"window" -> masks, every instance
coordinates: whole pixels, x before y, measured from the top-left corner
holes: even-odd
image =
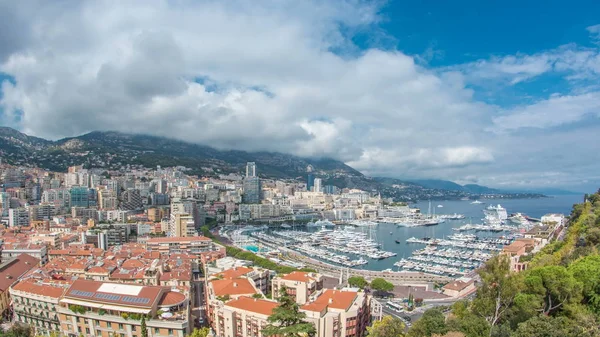
[[[123,330],[123,324],[121,323],[118,324],[119,330]]]
[[[155,334],[159,334],[159,328],[155,328],[154,331]]]
[[[173,335],[173,330],[172,329],[168,329],[168,334],[169,336]]]
[[[86,334],[89,334],[90,333],[90,329],[88,328],[86,328]]]
[[[132,325],[131,330],[131,331],[135,332],[136,330],[136,325]]]

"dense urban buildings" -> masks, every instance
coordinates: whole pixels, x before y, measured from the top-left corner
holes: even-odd
[[[337,223],[371,227],[376,221],[422,214],[404,204],[394,203],[373,192],[335,187],[311,167],[307,168],[307,179],[279,180],[259,177],[260,168],[253,161],[239,169],[244,173],[200,177],[189,175],[184,167],[147,169],[136,167],[113,171],[73,166],[66,172],[52,172],[31,168],[0,165],[3,179],[0,190],[0,310],[5,318],[28,325],[39,335],[47,335],[54,331],[70,336],[117,337],[142,337],[142,316],[149,337],[184,337],[201,325],[209,326],[216,337],[260,337],[268,318],[279,305],[276,299],[285,294],[291,298],[314,326],[318,337],[363,337],[372,321],[381,319],[387,309],[367,292],[348,287],[348,263],[367,261],[337,260],[332,252],[313,250],[320,245],[334,248],[337,239],[352,244],[350,251],[376,260],[383,258],[379,245],[366,236],[353,236],[341,231],[343,237],[322,239],[333,230],[324,227]],[[542,216],[540,224],[522,233],[522,237],[505,246],[498,252],[509,259],[512,272],[528,270],[526,258],[560,236],[568,222],[559,213]],[[417,288],[423,286],[433,298],[460,299],[473,293],[476,280],[467,277],[454,279],[433,293],[431,282],[448,282],[448,275],[383,271],[381,275],[394,282],[407,281]],[[270,227],[289,228],[288,222],[318,227],[319,232],[302,247],[309,257],[319,257],[345,267],[326,265],[321,272],[298,270],[308,266],[318,268],[311,261],[286,248],[289,242],[283,236],[275,237],[257,231]],[[242,259],[237,256],[231,245],[243,249]],[[210,238],[219,238],[227,247]],[[258,251],[260,259],[249,253]],[[302,233],[290,232],[299,239]]]

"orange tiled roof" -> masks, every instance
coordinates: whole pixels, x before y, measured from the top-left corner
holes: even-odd
[[[178,304],[186,300],[186,296],[179,292],[169,291],[164,294],[160,302],[159,301],[159,306],[165,306]]]
[[[274,301],[270,301],[262,299],[256,299],[248,297],[242,296],[235,300],[232,300],[226,303],[226,306],[261,314],[263,315],[270,316],[275,308],[278,306],[278,303]]]
[[[253,269],[245,267],[235,267],[230,269],[214,274],[216,276],[220,276],[225,279],[231,279],[238,278],[252,271],[253,271]]]
[[[141,261],[137,259],[129,259],[122,263],[122,268],[131,269],[136,268],[140,268],[145,266],[145,264]]]
[[[357,292],[347,291],[339,291],[335,290],[327,289],[313,302],[303,305],[301,309],[309,311],[316,311],[320,312],[329,307],[330,308],[346,310],[351,306],[357,296]]]
[[[21,281],[12,287],[14,290],[21,291],[28,293],[55,298],[60,298],[63,294],[67,287],[61,287],[57,285],[52,284],[51,280],[45,280],[43,284],[35,281],[31,279]]]
[[[215,296],[235,295],[252,294],[258,293],[248,279],[240,279],[230,280],[224,279],[226,280],[214,280],[210,282],[213,288]]]
[[[39,263],[39,260],[27,254],[21,254],[13,260],[8,260],[6,264],[0,270],[0,292],[6,291],[9,287],[30,270],[37,267]]]
[[[473,280],[469,280],[468,282],[464,282],[460,280],[456,280],[458,281],[451,282],[447,284],[443,287],[445,289],[459,291],[463,290],[466,288],[474,282]]]
[[[108,268],[96,266],[91,268],[86,272],[90,273],[103,274],[108,274],[109,272]]]
[[[291,273],[284,276],[280,279],[293,281],[308,282],[315,279],[311,277],[310,278],[309,273],[305,272],[295,271]]]

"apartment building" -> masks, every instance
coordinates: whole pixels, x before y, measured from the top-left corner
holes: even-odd
[[[278,304],[276,301],[260,299],[243,296],[225,303],[221,303],[215,308],[213,329],[217,337],[262,337],[261,330],[268,324],[267,319]]]
[[[185,253],[194,254],[198,254],[206,252],[217,251],[221,246],[216,244],[209,238],[201,236],[197,236],[193,237],[173,237],[151,238],[146,241],[146,249],[150,251],[157,251],[164,254]]]
[[[35,329],[36,335],[45,335],[51,332],[60,331],[60,324],[58,315],[56,311],[61,297],[69,286],[71,282],[48,279],[25,278],[10,288],[10,295],[13,302],[14,320],[29,325]]]
[[[317,337],[362,337],[366,335],[366,328],[371,322],[371,297],[362,292],[329,289],[317,291],[317,287],[322,287],[321,275],[296,272],[273,279],[273,294],[282,287],[290,287],[288,293],[296,296],[297,301],[304,302],[299,309],[307,315],[307,321],[315,325],[317,332]],[[217,337],[262,337],[261,330],[268,324],[267,319],[278,305],[277,301],[258,298],[255,294],[261,294],[246,277],[250,268],[241,267],[214,274],[221,278],[207,282],[207,297],[208,309],[207,313],[211,327]],[[303,294],[309,294],[306,298]]]
[[[75,280],[59,301],[58,311],[61,331],[68,336],[78,336],[82,335],[96,337],[141,337],[141,317],[145,314],[148,336],[157,337],[183,337],[191,332],[189,300],[185,295],[165,287],[110,283],[85,280]]]
[[[11,208],[8,210],[9,222],[9,227],[20,227],[29,226],[29,211],[25,208]]]
[[[22,254],[26,254],[31,256],[39,260],[41,265],[45,265],[48,261],[48,250],[46,244],[36,244],[25,242],[19,242],[15,243],[4,243],[1,252],[1,261],[5,261],[9,259],[17,257]]]
[[[246,278],[250,280],[254,283],[254,286],[264,294],[268,293],[270,286],[270,275],[269,270],[264,269],[255,267],[251,268],[243,266],[234,267],[212,275],[212,277],[223,279],[228,279],[230,280],[240,278]]]
[[[227,329],[231,330],[231,320],[227,320],[222,309],[225,302],[232,300],[236,300],[242,297],[251,297],[256,294],[261,294],[259,290],[255,287],[253,282],[245,278],[236,278],[234,279],[217,279],[206,282],[205,290],[205,294],[207,306],[207,315],[209,323],[212,329],[217,332],[217,336],[221,337],[225,336],[225,332]],[[230,328],[225,328],[226,324]]]
[[[59,212],[56,206],[51,204],[39,204],[41,205],[30,206],[28,212],[29,210],[29,221],[49,220]]]
[[[370,323],[371,318],[370,297],[363,292],[326,289],[316,297],[316,299],[305,304],[300,309],[307,314],[307,321],[315,325],[317,332],[317,337],[362,337],[366,335],[366,328]]]
[[[295,297],[296,303],[302,305],[308,302],[311,296],[323,288],[323,277],[319,274],[296,271],[289,274],[274,278],[272,281],[272,298],[276,298],[279,297],[279,289],[285,286],[287,293],[292,296]]]
[[[184,213],[172,213],[170,216],[169,226],[169,230],[168,234],[172,237],[190,237],[197,236],[198,232],[195,225],[194,218],[190,214]]]

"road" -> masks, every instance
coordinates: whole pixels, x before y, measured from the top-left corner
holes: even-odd
[[[194,318],[199,318],[201,323],[206,321],[205,310],[204,283],[203,277],[202,279],[196,280],[192,282],[193,291],[194,295],[192,303],[192,314]],[[194,325],[198,325],[196,321],[194,321]]]
[[[400,313],[392,309],[391,309],[384,304],[382,308],[383,314],[386,315],[394,317],[399,319],[405,324],[406,328],[407,331],[409,329],[412,324],[412,318],[404,313],[404,312]]]

